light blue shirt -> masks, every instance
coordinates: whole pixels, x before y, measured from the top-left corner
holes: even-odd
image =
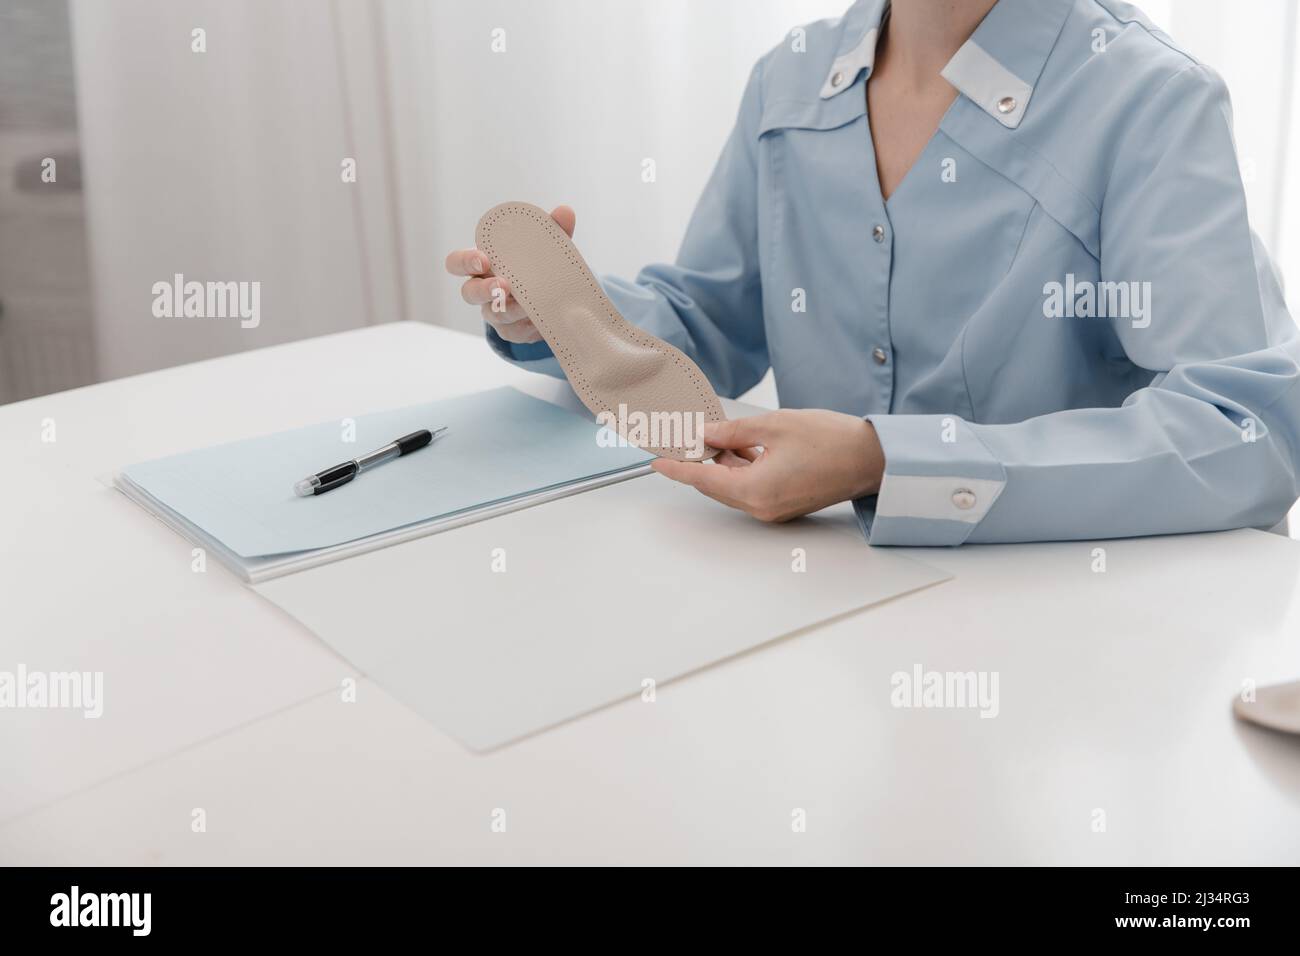
[[[752,71],[735,126],[694,214],[675,265],[650,265],[633,281],[601,279],[623,316],[693,356],[722,396],[741,395],[772,368],[783,407],[831,409],[867,417],[877,429],[887,463],[880,495],[854,503],[871,544],[921,545],[1101,538],[1272,525],[1300,495],[1300,342],[1271,262],[1250,228],[1232,137],[1229,99],[1221,78],[1179,49],[1135,8],[1113,0],[1000,0],[942,73],[960,93],[912,168],[886,203],[878,186],[865,92],[886,0],[860,0],[841,19],[812,24],[764,56]],[[494,348],[525,367],[561,375],[545,344],[510,347],[489,330]]]

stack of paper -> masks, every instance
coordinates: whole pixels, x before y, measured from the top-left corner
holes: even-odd
[[[245,440],[134,465],[114,476],[117,487],[179,532],[206,549],[247,581],[260,581],[645,473],[650,454],[597,439],[600,428],[587,419],[507,387]],[[449,431],[430,446],[368,471],[350,483],[320,495],[298,499],[292,487],[301,478],[371,451],[409,432],[445,425]]]

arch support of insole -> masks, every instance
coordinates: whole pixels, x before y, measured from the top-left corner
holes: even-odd
[[[488,258],[495,273],[503,278],[551,348],[580,400],[603,422],[616,429],[624,439],[659,456],[683,460],[703,460],[718,453],[702,441],[702,424],[725,419],[721,404],[701,369],[688,357],[673,346],[632,325],[618,313],[567,234],[541,209],[528,203],[512,202],[496,206],[481,217],[476,230],[476,245]]]

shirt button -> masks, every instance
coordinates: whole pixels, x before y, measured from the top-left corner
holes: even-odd
[[[997,104],[997,108],[1000,113],[1005,114],[1010,113],[1016,109],[1017,103],[1016,98],[1007,96],[1000,99]]]
[[[872,352],[872,357],[876,364],[881,365],[885,364],[887,360],[887,354],[881,347],[875,347]]]
[[[885,235],[885,230],[883,225],[877,224],[872,228],[872,238],[878,243],[883,242]]]
[[[837,88],[844,82],[844,74],[841,72],[835,72],[831,78],[830,82],[832,87]]]
[[[970,489],[960,488],[952,494],[952,501],[955,507],[961,510],[971,510],[976,504],[976,496]]]

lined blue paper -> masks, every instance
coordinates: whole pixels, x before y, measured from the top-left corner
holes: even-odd
[[[185,453],[127,467],[122,472],[140,488],[242,557],[263,557],[317,549],[636,466],[654,457],[634,447],[603,447],[596,441],[600,427],[587,419],[508,387],[357,417],[354,442],[345,442],[342,423],[335,421]],[[428,447],[382,465],[325,494],[301,499],[293,494],[294,482],[335,464],[369,452],[409,432],[449,425],[448,433]]]

